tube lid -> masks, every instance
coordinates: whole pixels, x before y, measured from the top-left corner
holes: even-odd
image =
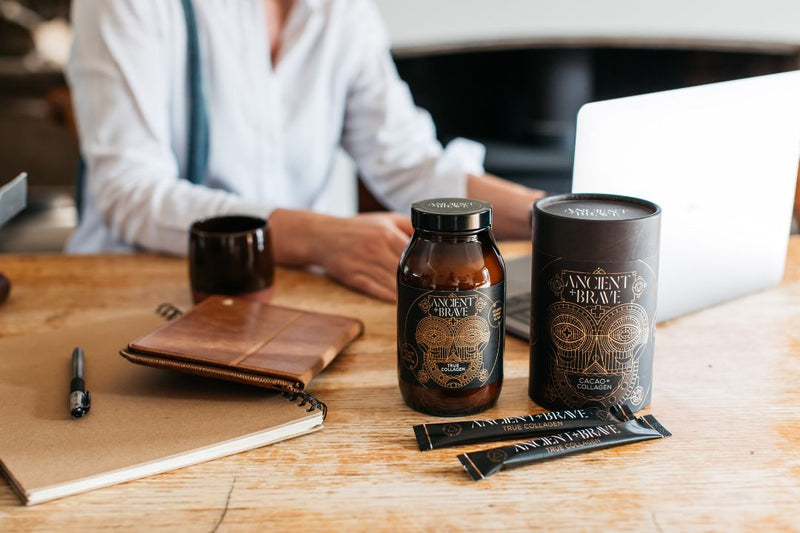
[[[647,200],[619,195],[578,193],[553,196],[538,201],[533,207],[533,246],[538,251],[556,257],[564,257],[573,260],[604,261],[622,261],[658,257],[661,210],[659,206]]]

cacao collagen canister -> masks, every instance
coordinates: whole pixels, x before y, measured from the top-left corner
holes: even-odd
[[[532,314],[529,395],[538,404],[549,409],[573,409],[591,406],[606,407],[623,404],[635,411],[648,405],[651,397],[661,208],[652,202],[624,196],[593,194],[567,194],[545,198],[536,203],[533,209]]]
[[[492,210],[490,203],[460,198],[440,198],[413,203],[411,213],[414,234],[401,258],[398,270],[398,295],[397,322],[399,387],[404,400],[412,408],[429,414],[451,416],[471,414],[486,409],[495,403],[500,393],[503,376],[505,267],[491,232]]]

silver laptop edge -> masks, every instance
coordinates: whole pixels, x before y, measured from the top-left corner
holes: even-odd
[[[27,173],[23,172],[6,184],[0,187],[0,226],[2,226],[26,207],[27,201]]]

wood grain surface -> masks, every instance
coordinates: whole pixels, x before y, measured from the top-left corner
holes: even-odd
[[[585,454],[506,471],[473,483],[455,458],[456,454],[479,446],[418,452],[411,426],[437,420],[404,407],[396,384],[395,305],[377,302],[310,273],[284,269],[278,271],[274,302],[283,305],[355,316],[364,320],[367,332],[310,385],[309,390],[326,401],[330,412],[323,431],[238,455],[25,509],[5,481],[0,481],[0,531],[141,530],[215,531],[262,530],[352,531],[599,530],[669,531],[794,530],[800,529],[800,240],[792,237],[785,280],[777,287],[663,324],[657,329],[654,395],[650,411],[675,435],[671,438]],[[13,281],[11,296],[0,308],[0,336],[40,332],[146,309],[166,300],[187,308],[190,302],[186,260],[150,255],[94,256],[0,255],[0,270]],[[485,419],[543,411],[527,397],[528,345],[510,336],[506,343],[504,388],[497,406],[481,415]],[[524,243],[503,246],[506,257],[527,252]]]

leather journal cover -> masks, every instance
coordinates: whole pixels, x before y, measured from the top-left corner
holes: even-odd
[[[302,391],[314,376],[320,373],[347,345],[361,334],[364,325],[357,319],[305,311],[226,296],[210,296],[187,312],[176,317],[158,329],[132,342],[120,352],[122,356],[135,363],[281,390],[296,392]]]

